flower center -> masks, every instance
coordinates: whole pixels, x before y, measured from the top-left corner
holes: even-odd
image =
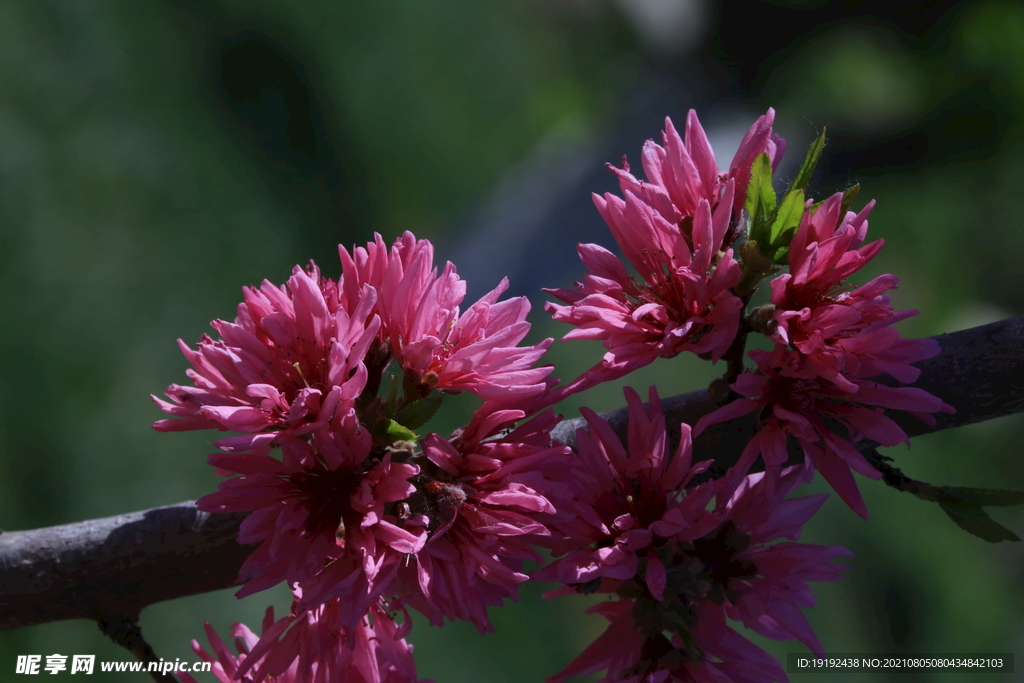
[[[303,471],[289,475],[287,479],[294,487],[294,497],[304,502],[309,511],[309,515],[304,533],[308,538],[326,533],[335,535],[339,545],[343,545],[346,528],[346,517],[350,517],[350,522],[355,523],[356,517],[350,503],[350,497],[358,488],[362,475],[352,470],[342,469],[331,471],[320,466],[315,469]]]
[[[700,661],[705,655],[689,632],[698,622],[695,605],[708,599],[718,605],[737,600],[741,581],[755,577],[758,569],[753,561],[736,557],[750,546],[750,537],[738,530],[734,522],[730,520],[720,525],[715,531],[679,549],[666,564],[668,570],[664,600],[655,600],[639,578],[622,584],[618,590],[621,596],[634,600],[633,617],[638,631],[645,636],[644,654],[634,674],[657,662],[657,668],[676,668],[684,661]],[[665,633],[677,634],[681,643],[677,648]]]
[[[739,559],[735,556],[749,548],[751,537],[738,531],[734,522],[730,520],[720,526],[712,533],[693,542],[692,559],[698,560],[702,565],[690,587],[691,595],[697,599],[709,599],[719,605],[723,604],[725,598],[734,603],[737,593],[735,580],[751,578],[757,574],[756,566],[749,560]],[[696,568],[692,560],[689,566]]]
[[[836,288],[829,284],[823,287],[817,281],[808,284],[791,287],[785,308],[795,310],[806,308],[814,309],[826,305],[834,304],[836,299],[831,295],[840,293],[829,291]]]
[[[763,410],[767,416],[771,416],[771,406],[778,405],[793,413],[805,414],[814,410],[815,404],[826,400],[824,396],[819,396],[818,391],[824,387],[821,381],[787,377],[780,375],[772,376],[771,388],[766,396],[768,402]]]

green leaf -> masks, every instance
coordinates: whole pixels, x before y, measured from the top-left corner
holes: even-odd
[[[1024,504],[1024,491],[1019,491],[1000,489],[995,489],[941,486],[936,488],[936,499],[942,502],[961,503],[979,506],[1004,506]]]
[[[991,519],[986,512],[976,505],[962,503],[946,502],[939,501],[939,505],[956,524],[973,535],[992,543],[1004,541],[1021,541],[1013,532]]]
[[[795,232],[805,211],[805,196],[803,190],[797,189],[789,192],[785,197],[770,228],[770,244],[773,249],[787,247]]]
[[[810,180],[825,143],[825,129],[823,128],[820,135],[811,145],[798,173],[790,186],[790,191],[799,190],[803,190],[808,184]]]
[[[406,427],[394,420],[390,420],[388,426],[386,436],[393,441],[402,441],[415,442],[419,438],[416,434]]]
[[[429,396],[411,402],[402,407],[397,416],[397,421],[403,425],[411,429],[415,429],[420,427],[427,423],[436,413],[442,403],[443,399],[441,396]]]
[[[853,202],[859,193],[860,189],[860,185],[856,184],[843,192],[843,197],[841,201],[840,222],[850,208]]]
[[[398,382],[394,375],[389,375],[390,383],[389,391],[386,403],[385,409],[386,415],[393,415],[396,408],[398,397]]]
[[[770,239],[769,227],[771,218],[776,210],[777,200],[772,184],[772,170],[770,158],[767,153],[762,153],[756,157],[751,169],[751,175],[744,206],[751,218],[751,229],[750,238],[762,244],[770,244]]]

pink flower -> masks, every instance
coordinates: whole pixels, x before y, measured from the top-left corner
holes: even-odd
[[[734,552],[731,561],[724,564],[735,574],[724,588],[726,615],[765,637],[777,640],[798,640],[820,657],[824,650],[799,608],[814,606],[817,602],[807,582],[837,581],[846,567],[832,562],[837,557],[853,555],[850,551],[840,546],[825,547],[797,542],[804,524],[816,513],[827,498],[827,494],[785,499],[786,495],[805,479],[803,468],[791,468],[783,473],[774,492],[770,489],[764,473],[751,474],[744,478],[737,489],[729,496],[730,481],[717,481],[719,505],[718,514],[724,523],[714,533],[695,543],[700,555],[721,559],[724,549]],[[722,564],[716,564],[711,576],[722,572]],[[787,538],[791,541],[771,543],[780,538]]]
[[[920,389],[886,387],[868,379],[885,373],[902,382],[915,382],[921,372],[912,364],[940,353],[935,340],[904,340],[892,325],[917,311],[895,312],[885,292],[896,287],[897,278],[885,274],[860,287],[845,284],[847,278],[868,263],[882,248],[882,240],[863,245],[873,201],[859,213],[841,213],[843,194],[838,192],[813,211],[806,212],[788,248],[789,272],[771,281],[774,352],[751,351],[761,374],[741,374],[732,388],[744,397],[702,418],[695,427],[698,434],[709,425],[761,409],[761,430],[750,440],[730,478],[737,482],[760,455],[765,463],[768,490],[788,458],[787,437],[793,434],[803,447],[807,466],[819,470],[844,501],[860,515],[868,515],[850,469],[877,480],[882,475],[869,464],[851,442],[867,437],[887,447],[909,441],[905,433],[883,413],[883,408],[906,410],[931,423],[931,412],[951,412],[953,408]],[[847,437],[834,433],[835,425],[845,429]]]
[[[508,433],[488,438],[515,416],[515,412],[496,415],[481,409],[466,430],[448,441],[432,434],[423,441],[424,471],[428,474],[419,503],[430,522],[430,538],[410,564],[399,569],[403,586],[400,600],[426,615],[437,626],[446,618],[471,620],[481,632],[492,630],[487,617],[487,608],[517,597],[517,586],[529,578],[523,571],[523,561],[541,559],[531,544],[546,544],[551,533],[542,522],[567,503],[573,491],[557,481],[572,460],[570,448],[551,442],[550,431],[559,420],[550,410]]]
[[[239,680],[272,683],[414,683],[418,681],[412,656],[413,647],[404,640],[410,624],[407,620],[401,627],[379,606],[375,605],[354,629],[348,629],[334,619],[337,600],[296,616],[292,614],[275,622],[272,608],[268,608],[260,637],[243,624],[236,623],[232,630],[238,654],[233,655],[208,622],[205,628],[215,657],[206,652],[197,641],[192,640],[192,650],[204,660],[213,664],[212,673],[223,683],[232,683]],[[180,674],[185,683],[197,683],[189,674]]]
[[[692,468],[689,461],[689,430],[683,425],[681,444],[674,458],[668,459],[664,421],[653,390],[649,417],[634,392],[630,392],[629,449],[623,448],[608,425],[592,414],[587,416],[592,436],[578,432],[581,468],[571,473],[582,489],[596,492],[581,500],[576,519],[590,525],[591,533],[574,534],[591,545],[568,554],[534,575],[539,580],[558,580],[583,592],[615,593],[621,600],[592,607],[611,621],[609,628],[562,673],[548,680],[559,683],[576,675],[607,671],[604,681],[654,682],[679,681],[768,683],[787,680],[778,662],[728,626],[726,619],[737,620],[766,638],[800,641],[818,654],[823,649],[799,608],[816,604],[807,582],[837,580],[843,567],[831,561],[850,552],[845,549],[797,543],[803,524],[820,508],[827,495],[784,499],[802,479],[803,470],[790,467],[771,490],[762,473],[747,476],[738,484],[722,480],[684,489],[691,475],[702,470],[704,463]],[[716,508],[706,510],[713,496]]]
[[[179,340],[180,348],[193,367],[188,373],[195,387],[171,385],[166,393],[171,403],[152,397],[163,411],[176,417],[155,422],[154,427],[162,432],[213,428],[245,434],[217,443],[229,449],[242,450],[267,443],[280,436],[303,436],[322,426],[363,391],[367,376],[363,360],[380,327],[379,319],[370,315],[378,300],[373,288],[360,288],[349,308],[340,307],[335,282],[321,278],[319,270],[312,264],[304,271],[296,266],[286,286],[278,287],[266,281],[258,288],[243,287],[244,301],[233,324],[218,319],[211,324],[221,337],[218,341],[204,335],[195,352]]]
[[[868,227],[867,217],[875,203],[870,203],[859,213],[848,212],[840,217],[842,193],[837,193],[824,202],[816,211],[806,213],[789,247],[789,272],[776,278],[771,282],[776,328],[773,337],[775,341],[792,347],[780,366],[781,375],[806,379],[824,377],[847,392],[857,391],[849,376],[867,377],[887,373],[905,383],[915,382],[920,372],[910,364],[939,354],[939,346],[933,339],[903,340],[891,325],[918,312],[914,311],[895,312],[885,292],[897,287],[898,279],[892,275],[881,275],[860,288],[845,284],[846,279],[865,265],[879,252],[883,244],[882,239],[862,246]]]
[[[406,233],[388,250],[379,236],[365,248],[339,252],[346,272],[339,283],[321,277],[317,267],[296,268],[285,287],[264,282],[259,288],[244,288],[236,322],[214,321],[220,340],[203,337],[195,351],[180,345],[194,368],[189,373],[195,387],[172,386],[166,391],[171,402],[154,399],[172,418],[154,424],[160,430],[215,428],[241,433],[214,444],[225,452],[209,458],[222,474],[241,474],[220,484],[220,491],[199,501],[204,510],[254,512],[241,527],[241,543],[263,543],[242,567],[243,596],[283,581],[298,582],[305,588],[303,609],[342,596],[350,607],[350,627],[395,576],[400,559],[422,550],[429,530],[422,510],[407,514],[408,498],[424,499],[423,487],[435,481],[413,461],[430,462],[414,453],[414,433],[437,407],[436,401],[414,405],[433,391],[473,391],[486,399],[481,419],[463,438],[468,439],[483,427],[494,431],[543,407],[553,381],[549,367],[532,367],[552,341],[526,347],[516,347],[528,331],[526,298],[498,302],[505,282],[461,315],[458,306],[466,290],[450,263],[438,277],[430,243]],[[405,376],[391,379],[391,397],[378,396],[394,359]],[[282,458],[272,456],[275,448],[282,448]]]
[[[304,586],[306,607],[337,597],[344,598],[349,628],[360,620],[371,602],[389,586],[404,556],[422,550],[428,534],[422,517],[397,518],[394,505],[409,498],[417,489],[411,481],[421,472],[415,464],[394,462],[390,453],[379,459],[370,457],[370,435],[351,417],[314,434],[312,442],[291,438],[278,439],[284,460],[273,458],[266,447],[249,452],[212,454],[209,461],[223,474],[240,474],[221,483],[220,490],[197,501],[200,509],[213,512],[253,512],[242,523],[238,538],[239,543],[263,543],[242,565],[239,578],[248,582],[239,592],[240,598],[286,581]]]
[[[730,291],[743,277],[730,247],[739,234],[741,214],[752,162],[764,151],[777,163],[785,143],[770,131],[775,112],[771,109],[750,129],[726,174],[720,174],[708,141],[693,110],[688,116],[685,143],[667,118],[663,147],[648,140],[641,157],[648,182],[637,180],[624,162],[622,170],[610,167],[618,175],[624,199],[611,194],[593,199],[625,256],[642,280],[632,278],[623,263],[610,252],[594,244],[578,245],[581,259],[590,271],[575,289],[546,290],[567,305],[546,304],[555,319],[577,327],[562,339],[602,339],[607,352],[601,362],[570,385],[565,392],[579,391],[603,381],[618,378],[661,357],[671,357],[685,351],[709,355],[716,361],[728,348],[738,329],[742,301]]]
[[[789,435],[795,436],[804,451],[807,467],[820,471],[839,496],[858,514],[867,519],[867,512],[850,468],[872,479],[881,479],[881,474],[867,462],[853,443],[865,437],[887,447],[909,442],[909,437],[896,423],[884,414],[883,409],[909,411],[926,421],[932,421],[931,412],[952,412],[952,408],[925,391],[914,387],[888,387],[861,377],[859,373],[874,371],[867,363],[843,374],[855,391],[847,391],[826,378],[804,379],[785,376],[781,369],[789,356],[784,346],[778,344],[774,352],[752,351],[748,353],[757,363],[760,374],[742,373],[732,387],[742,397],[701,418],[694,430],[698,435],[709,425],[730,420],[760,409],[761,426],[742,453],[729,478],[735,482],[746,473],[760,454],[764,462],[769,492],[779,472],[788,459],[787,440]],[[840,436],[826,424],[826,419],[846,430],[847,437]]]
[[[701,537],[716,527],[720,522],[705,510],[715,492],[710,482],[685,491],[685,487],[694,476],[706,470],[709,462],[691,463],[690,427],[682,423],[680,444],[674,453],[669,449],[664,418],[655,387],[651,387],[649,414],[633,388],[625,388],[629,412],[628,444],[625,448],[609,425],[587,407],[581,410],[591,430],[577,429],[577,451],[579,459],[568,475],[576,489],[569,522],[556,525],[580,547],[533,575],[535,579],[575,585],[598,581],[602,578],[625,580],[636,576],[642,557],[646,557],[645,581],[650,592],[660,600],[665,588],[666,568],[650,550],[665,543],[665,539],[690,540]]]
[[[690,110],[687,117],[684,139],[680,137],[670,118],[666,118],[665,129],[662,133],[664,148],[650,139],[645,143],[642,153],[642,165],[648,180],[644,183],[631,175],[627,164],[621,169],[608,166],[618,176],[623,193],[632,192],[643,198],[666,218],[679,220],[695,216],[701,200],[706,200],[713,209],[722,199],[730,180],[734,181],[736,191],[729,203],[736,220],[744,204],[752,166],[758,154],[767,153],[775,169],[778,165],[786,147],[785,141],[772,131],[775,113],[770,107],[765,115],[758,118],[745,135],[726,173],[720,173],[710,144],[694,110]]]
[[[411,233],[405,232],[388,251],[379,235],[365,248],[354,248],[352,255],[338,247],[343,269],[342,287],[346,298],[355,300],[362,285],[369,284],[381,293],[377,309],[383,322],[381,337],[403,370],[407,381],[421,387],[424,395],[435,389],[451,393],[469,391],[485,399],[534,396],[546,390],[551,366],[533,367],[551,344],[551,338],[531,346],[517,347],[531,327],[525,318],[531,307],[526,297],[497,301],[508,286],[507,279],[461,314],[459,307],[467,288],[449,261],[439,276],[433,262],[433,247],[428,240],[416,241]]]

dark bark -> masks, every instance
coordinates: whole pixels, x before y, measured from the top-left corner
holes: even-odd
[[[254,547],[237,545],[235,539],[243,514],[202,514],[191,501],[161,508],[29,531],[0,533],[0,630],[73,618],[90,618],[102,623],[118,620],[136,622],[141,609],[156,602],[226,588],[235,583],[239,567]]]
[[[234,586],[240,565],[252,550],[233,541],[243,515],[199,513],[191,502],[124,515],[37,530],[0,533],[0,630],[72,618],[95,618],[101,613],[134,622],[143,607],[157,602]],[[919,364],[923,374],[916,384],[958,409],[955,414],[939,414],[934,429],[911,415],[896,413],[892,416],[911,437],[1024,411],[1024,316],[936,337],[942,347],[941,355]],[[753,415],[709,428],[694,444],[695,459],[715,459],[712,476],[723,473],[734,462],[755,430]],[[669,425],[690,423],[719,406],[704,390],[665,399],[663,403]],[[571,444],[583,420],[565,420],[553,433],[558,439]],[[616,410],[604,415],[621,437],[625,434],[626,410]],[[868,452],[877,445],[864,441],[860,448]]]

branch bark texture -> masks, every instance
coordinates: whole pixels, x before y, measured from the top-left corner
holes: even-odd
[[[175,505],[53,527],[0,534],[0,630],[73,618],[90,618],[102,623],[117,619],[136,622],[141,609],[156,602],[215,590],[234,585],[241,562],[253,551],[253,546],[243,546],[234,541],[244,514],[211,514],[198,511],[192,500]]]
[[[134,622],[143,607],[164,600],[235,586],[238,569],[254,548],[234,542],[243,514],[203,514],[190,502],[101,519],[41,529],[0,534],[0,630],[73,618],[96,618],[97,613],[114,614]],[[958,409],[956,414],[938,414],[935,428],[902,412],[891,415],[910,436],[966,425],[1024,411],[1024,316],[936,337],[942,348],[941,355],[918,364],[923,373],[916,384]],[[719,476],[735,462],[757,428],[754,416],[748,416],[711,427],[694,442],[694,459],[716,461],[708,475]],[[706,390],[663,399],[668,424],[674,426],[676,440],[680,421],[692,424],[719,405]],[[586,426],[580,418],[563,421],[553,433],[558,440],[573,444],[576,430]],[[603,415],[621,437],[625,437],[627,412],[623,408]],[[878,445],[865,440],[859,446],[865,453]],[[794,447],[792,458],[803,458]]]

